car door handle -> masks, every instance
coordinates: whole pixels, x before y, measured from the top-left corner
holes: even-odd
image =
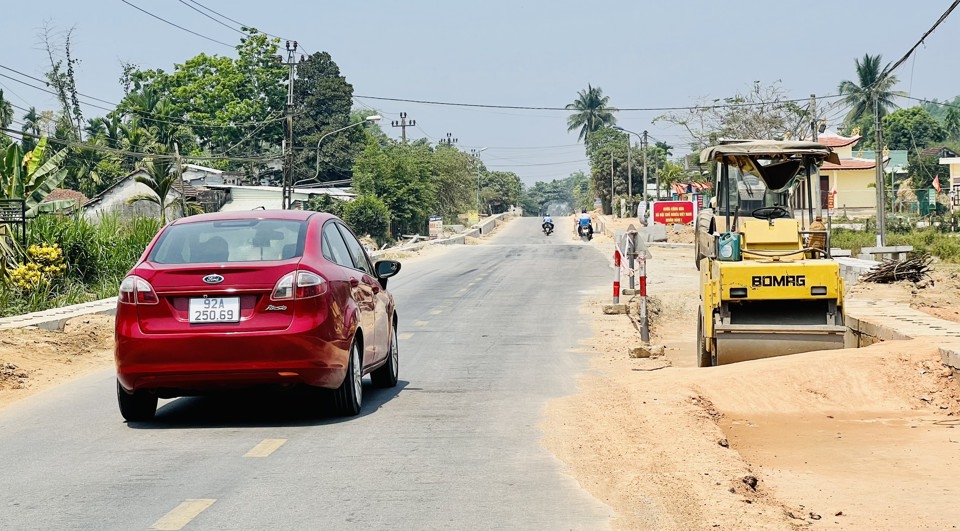
[[[349,282],[351,286],[351,287],[355,288],[359,286],[360,282],[359,279],[355,278],[350,278]]]

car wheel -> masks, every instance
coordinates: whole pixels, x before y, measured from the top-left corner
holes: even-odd
[[[334,406],[337,413],[343,416],[356,416],[360,411],[362,400],[362,370],[358,344],[355,339],[351,346],[349,354],[349,360],[346,374],[342,383],[334,392]]]
[[[118,380],[117,385],[117,393],[118,403],[121,415],[129,422],[148,421],[154,418],[158,402],[157,395],[141,390],[130,393],[123,389]]]
[[[386,363],[376,370],[370,373],[372,382],[375,387],[382,388],[388,388],[396,386],[398,381],[398,364],[399,360],[398,345],[398,338],[395,324],[392,328],[391,340],[389,348],[389,352]]]
[[[697,344],[698,358],[698,367],[709,367],[714,366],[712,354],[706,350],[706,343],[707,339],[704,336],[705,330],[703,314],[701,309],[698,316]]]

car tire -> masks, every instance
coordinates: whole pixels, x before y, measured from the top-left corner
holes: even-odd
[[[349,358],[347,370],[343,381],[339,387],[334,391],[334,406],[336,413],[342,416],[356,416],[360,411],[362,403],[362,370],[358,343],[354,339],[349,352]]]
[[[387,361],[379,368],[371,372],[370,374],[373,385],[378,388],[388,388],[395,387],[398,382],[398,367],[399,363],[398,342],[397,328],[395,324],[392,327],[391,339]]]
[[[117,395],[120,412],[124,419],[130,422],[148,421],[154,419],[158,402],[158,397],[154,394],[141,390],[136,391],[132,393],[127,392],[117,380]]]

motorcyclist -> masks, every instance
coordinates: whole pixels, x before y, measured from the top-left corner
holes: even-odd
[[[591,218],[584,207],[581,212],[578,223],[578,235],[582,237],[582,236],[586,235],[591,239],[593,231]]]
[[[542,225],[542,229],[546,232],[548,223],[552,232],[554,225],[552,218],[549,214],[545,214],[543,217]]]

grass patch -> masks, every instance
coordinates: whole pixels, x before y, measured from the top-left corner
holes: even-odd
[[[118,215],[105,215],[93,223],[78,213],[71,216],[44,215],[28,221],[27,244],[58,244],[62,250],[67,268],[64,275],[50,283],[42,283],[30,289],[24,289],[0,283],[0,316],[11,316],[102,299],[116,295],[119,284],[160,228],[159,220],[148,218],[121,219]]]

